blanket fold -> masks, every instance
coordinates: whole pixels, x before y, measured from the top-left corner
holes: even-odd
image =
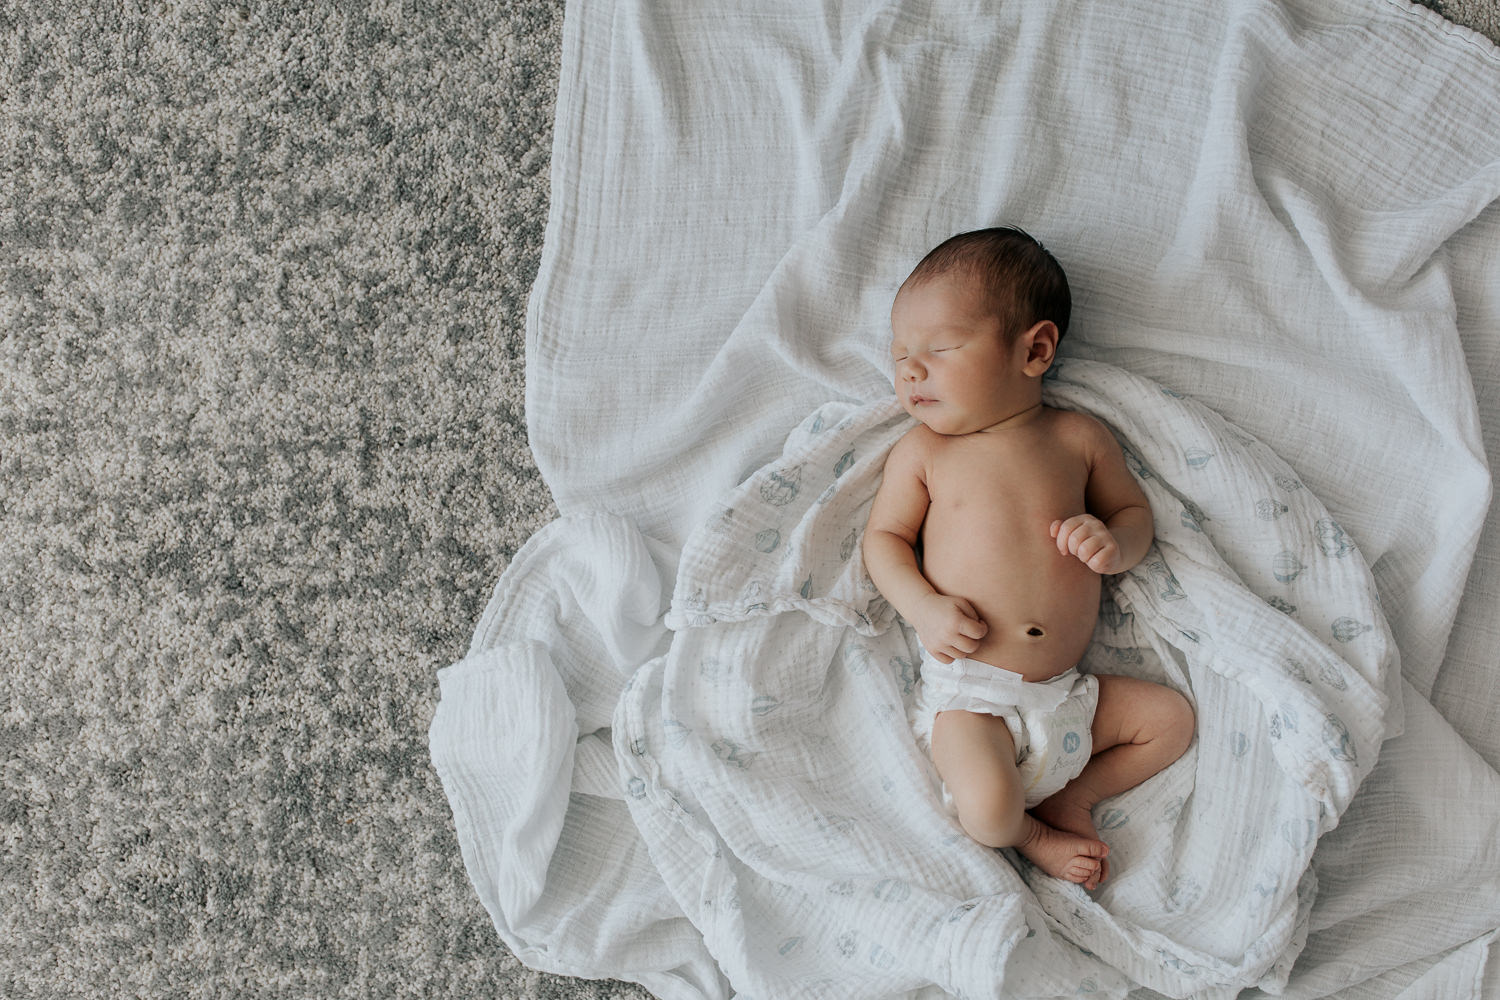
[[[430,731],[430,753],[449,798],[466,867],[503,941],[524,963],[542,970],[581,976],[618,975],[637,981],[667,1000],[692,1000],[730,996],[721,971],[659,877],[625,807],[609,726],[622,691],[639,664],[664,650],[670,635],[661,623],[673,565],[663,549],[622,518],[599,515],[560,518],[527,541],[499,582],[465,659],[439,672],[442,697]]]

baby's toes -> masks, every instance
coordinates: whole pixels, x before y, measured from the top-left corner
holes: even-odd
[[[1100,874],[1100,862],[1096,859],[1080,855],[1074,857],[1065,870],[1064,876],[1067,880],[1077,883],[1084,884],[1089,888],[1088,883],[1092,881],[1096,885]]]

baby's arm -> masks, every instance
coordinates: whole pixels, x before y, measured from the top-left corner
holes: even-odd
[[[916,630],[925,650],[944,663],[967,656],[975,651],[988,629],[968,600],[938,593],[920,572],[915,553],[916,543],[930,503],[918,430],[907,434],[893,449],[886,463],[882,482],[874,501],[862,544],[866,568],[882,595]]]
[[[1153,541],[1154,529],[1148,500],[1126,465],[1121,448],[1105,425],[1085,416],[1084,440],[1090,468],[1084,499],[1088,513],[1053,522],[1051,530],[1061,552],[1074,554],[1100,575],[1124,573],[1141,561]]]

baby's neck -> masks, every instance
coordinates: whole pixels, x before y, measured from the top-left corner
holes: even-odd
[[[1045,406],[1039,398],[1035,403],[1024,408],[978,431],[977,433],[989,433],[1000,432],[1017,429],[1030,423],[1044,414]]]

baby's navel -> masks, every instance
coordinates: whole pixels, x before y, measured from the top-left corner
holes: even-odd
[[[1033,623],[1028,623],[1024,628],[1025,636],[1032,638],[1041,638],[1045,636],[1045,631],[1040,625]]]

